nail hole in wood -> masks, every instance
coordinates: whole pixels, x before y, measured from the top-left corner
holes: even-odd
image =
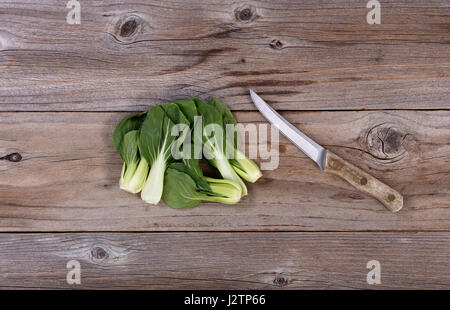
[[[396,199],[395,196],[396,195],[390,194],[388,196],[388,200],[392,202],[393,201]]]
[[[367,178],[364,177],[360,179],[360,184],[362,185],[366,185],[368,181]]]

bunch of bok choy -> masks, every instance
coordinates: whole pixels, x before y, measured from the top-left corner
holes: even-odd
[[[258,166],[241,152],[238,147],[240,142],[239,134],[235,131],[230,135],[226,134],[229,126],[235,126],[237,123],[228,107],[218,99],[214,99],[207,103],[197,98],[174,101],[154,106],[146,112],[131,115],[124,118],[116,127],[113,137],[114,146],[123,160],[122,172],[119,183],[121,189],[133,193],[141,193],[141,199],[148,203],[157,204],[161,199],[169,206],[176,209],[195,207],[203,201],[209,201],[235,205],[248,192],[242,178],[253,183],[262,175]],[[204,176],[199,164],[199,159],[204,157],[213,166],[218,169],[223,179],[215,179]]]

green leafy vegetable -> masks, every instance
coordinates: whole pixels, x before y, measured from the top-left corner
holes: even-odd
[[[232,139],[234,151],[233,157],[229,159],[229,161],[235,171],[245,180],[253,183],[257,181],[262,175],[259,167],[240,150],[241,143],[240,139],[240,135],[236,128],[237,122],[229,109],[223,102],[218,99],[213,99],[208,103],[213,106],[221,113],[223,120],[224,125],[225,129],[228,125],[234,126],[233,135],[232,137],[227,137],[228,139]],[[226,145],[229,147],[230,143]]]
[[[196,109],[195,100],[198,98],[193,98],[195,99],[183,99],[174,101],[174,102],[180,109],[181,110],[188,120],[191,126],[191,128],[194,123],[194,120],[195,116],[198,116],[197,107]]]
[[[148,178],[141,193],[141,198],[148,203],[157,204],[160,200],[163,192],[164,176],[167,166],[173,159],[172,155],[175,148],[182,144],[178,142],[184,141],[186,133],[182,134],[178,136],[174,136],[172,130],[176,124],[172,120],[179,122],[183,122],[188,125],[190,124],[175,103],[169,103],[158,106],[154,106],[148,111],[145,119],[142,124],[140,138],[140,146],[141,154],[148,162],[151,168]]]
[[[139,113],[130,115],[122,119],[116,127],[113,136],[113,143],[116,150],[119,151],[121,142],[122,142],[124,135],[130,131],[135,130],[139,130],[146,116],[146,112],[142,112],[144,113]]]
[[[209,187],[209,190],[204,190],[193,178],[191,169],[183,163],[171,163],[166,171],[164,185],[164,191],[162,197],[163,200],[166,204],[175,209],[190,208],[197,206],[203,201],[207,201],[218,202],[226,204],[235,204],[240,200],[242,192],[240,185],[230,180],[207,178],[203,178]]]
[[[197,98],[174,101],[154,106],[149,111],[128,116],[121,120],[114,130],[113,143],[124,162],[119,183],[121,189],[134,193],[141,192],[141,198],[146,202],[156,204],[162,199],[171,207],[177,209],[195,207],[204,200],[229,204],[236,204],[243,195],[247,195],[247,188],[240,177],[253,182],[262,175],[254,162],[243,155],[239,148],[240,138],[238,131],[234,131],[227,137],[227,125],[236,125],[236,121],[227,106],[218,99],[214,99],[207,103]],[[214,166],[218,169],[224,179],[205,178],[198,161],[202,154]],[[193,140],[194,144],[184,142]],[[194,136],[188,134],[193,131]]]
[[[133,193],[137,193],[141,191],[146,181],[149,169],[148,163],[145,159],[140,157],[138,144],[139,140],[139,130],[132,130],[125,134],[119,147],[119,152],[124,162],[119,183],[121,189]]]
[[[119,183],[121,189],[125,190],[132,193],[138,193],[142,188],[148,173],[148,165],[146,160],[141,158],[138,145],[139,135],[139,130],[143,121],[145,118],[145,113],[138,113],[126,117],[119,122],[115,129],[113,136],[113,142],[114,146],[119,153],[124,162]]]
[[[199,143],[198,139],[201,139],[201,143],[203,144],[203,153],[208,161],[219,170],[223,178],[234,181],[241,186],[243,195],[247,195],[247,190],[246,186],[242,180],[233,169],[226,155],[226,150],[230,150],[226,146],[227,142],[226,131],[223,121],[222,114],[212,105],[206,103],[196,98],[196,106],[199,113],[202,117],[202,124],[201,128],[196,128],[193,130],[201,130],[202,135],[201,136],[194,134],[194,142]]]

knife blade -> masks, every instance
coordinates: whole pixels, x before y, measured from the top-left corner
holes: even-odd
[[[403,196],[399,193],[384,183],[321,146],[290,123],[276,111],[271,107],[258,95],[254,91],[250,89],[250,95],[256,107],[269,122],[279,129],[282,134],[301,150],[318,165],[321,170],[336,175],[340,177],[352,185],[357,189],[376,198],[392,212],[398,212],[403,206]]]
[[[324,161],[326,157],[326,149],[321,146],[291,124],[270,106],[250,88],[250,95],[255,105],[265,118],[275,126],[279,131],[318,165],[321,170],[324,170]]]

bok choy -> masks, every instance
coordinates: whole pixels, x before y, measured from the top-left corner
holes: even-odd
[[[236,128],[237,122],[228,107],[220,100],[215,98],[208,103],[213,106],[221,113],[224,125],[225,126],[230,125],[235,128],[234,132],[232,137],[226,137],[233,140],[234,152],[232,157],[229,161],[233,168],[237,173],[241,177],[247,181],[253,183],[257,181],[262,175],[259,167],[240,150],[241,144],[240,135]]]
[[[191,168],[180,162],[169,164],[166,172],[164,184],[164,190],[162,198],[167,205],[175,209],[190,208],[197,206],[203,201],[219,202],[225,204],[234,204],[240,201],[242,193],[242,189],[239,184],[233,181],[224,179],[217,179],[202,177],[210,189],[205,189],[196,182],[193,177]]]
[[[145,116],[144,112],[126,117],[117,126],[113,136],[113,142],[120,155],[124,162],[119,183],[121,189],[132,193],[136,193],[140,192],[147,178],[149,168],[146,160],[140,156],[139,145],[139,130]]]
[[[148,111],[145,119],[142,124],[140,132],[140,146],[141,154],[147,161],[150,167],[150,171],[146,182],[142,190],[141,195],[142,200],[152,204],[157,204],[160,200],[163,192],[164,176],[167,165],[175,159],[172,156],[174,148],[179,144],[179,141],[183,142],[186,133],[179,135],[178,137],[173,135],[173,129],[175,125],[174,121],[178,123],[183,123],[188,126],[189,122],[175,103],[168,103],[161,105],[157,105],[153,107]]]
[[[258,166],[243,154],[239,147],[240,137],[235,127],[237,123],[228,107],[218,99],[214,99],[207,103],[197,98],[178,100],[154,106],[146,112],[130,115],[121,120],[114,130],[113,143],[123,161],[122,171],[119,183],[121,189],[133,193],[140,193],[142,200],[148,203],[157,204],[161,199],[172,208],[178,209],[195,207],[203,201],[209,201],[227,204],[235,204],[248,192],[242,178],[253,183],[262,175]],[[205,177],[199,165],[199,158],[204,158],[211,164],[218,169],[223,179]]]
[[[137,193],[141,191],[145,183],[148,174],[149,168],[147,161],[143,158],[140,157],[139,149],[138,145],[139,137],[139,131],[135,130],[129,132],[124,136],[123,141],[120,148],[124,161],[123,167],[119,184],[121,189],[125,190],[132,193]]]
[[[247,189],[245,184],[232,167],[227,157],[228,157],[226,152],[232,151],[227,142],[226,131],[221,113],[212,105],[206,103],[199,99],[196,99],[195,101],[198,112],[202,117],[201,128],[195,128],[194,131],[200,129],[202,133],[201,137],[194,132],[194,140],[202,139],[203,153],[208,161],[215,167],[218,169],[223,178],[234,181],[240,185],[242,189],[242,196],[247,195]],[[194,141],[194,143],[201,143],[198,141]]]

